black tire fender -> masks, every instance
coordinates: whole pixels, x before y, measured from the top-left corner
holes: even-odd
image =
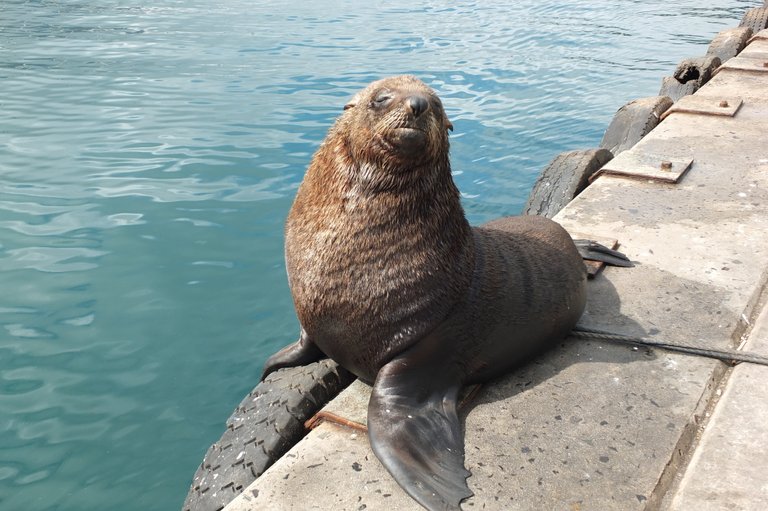
[[[713,39],[708,47],[707,54],[716,56],[720,59],[721,64],[733,57],[743,50],[753,33],[752,29],[748,27],[737,27],[724,30],[718,33]]]
[[[768,28],[768,7],[759,7],[747,10],[742,19],[739,26],[742,27],[746,27],[751,28],[754,34],[762,30]]]
[[[551,218],[583,190],[587,186],[589,177],[614,157],[607,149],[590,149],[565,152],[555,157],[540,174],[535,183],[523,210],[522,214],[529,215],[538,215]]]
[[[245,397],[227,421],[227,428],[219,440],[209,448],[195,474],[183,506],[183,511],[220,511],[270,466],[281,457],[306,434],[304,423],[329,401],[354,380],[354,376],[330,360],[326,359],[309,365],[282,369],[270,374]]]
[[[599,147],[610,151],[615,156],[635,145],[660,122],[660,117],[673,103],[672,99],[667,96],[655,96],[631,101],[623,106],[617,111],[603,137]]]
[[[662,85],[659,92],[659,96],[668,96],[673,102],[677,102],[682,97],[692,94],[698,90],[698,85],[695,80],[684,83],[680,83],[676,78],[669,76],[671,77],[664,77],[662,81]]]

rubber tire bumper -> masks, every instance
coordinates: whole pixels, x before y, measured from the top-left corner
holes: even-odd
[[[323,360],[306,366],[282,369],[271,374],[256,386],[241,402],[227,421],[227,428],[222,437],[209,448],[195,474],[183,507],[183,511],[220,511],[269,467],[306,435],[304,423],[329,401],[354,380],[354,376],[330,360]]]
[[[720,59],[721,64],[734,57],[746,47],[748,41],[753,34],[752,28],[746,27],[737,27],[724,30],[717,34],[708,47],[707,54],[716,56]]]
[[[621,107],[614,116],[600,143],[601,148],[609,150],[615,156],[632,147],[660,123],[660,117],[673,103],[670,97],[664,96],[656,96],[647,98],[641,98],[630,102]]]
[[[535,183],[521,214],[530,215],[538,215],[551,218],[565,206],[587,186],[591,175],[613,158],[612,153],[605,149],[592,149],[588,150],[579,150],[562,153],[555,157],[541,173]]]
[[[663,78],[662,86],[658,96],[668,96],[676,103],[680,98],[695,92],[702,86],[707,83],[721,63],[720,59],[714,55],[706,55],[702,57],[689,58],[684,59],[678,64],[672,77],[667,77]]]
[[[746,27],[751,28],[754,34],[762,30],[768,28],[768,7],[759,7],[747,10],[742,19],[739,26],[742,27]]]

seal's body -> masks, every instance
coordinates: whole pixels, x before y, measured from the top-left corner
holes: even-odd
[[[282,367],[303,364],[327,356],[373,385],[367,423],[373,451],[406,491],[428,509],[458,509],[460,500],[472,494],[465,483],[468,473],[463,466],[463,440],[456,410],[457,393],[463,384],[487,380],[506,371],[565,336],[581,317],[586,301],[586,273],[582,259],[568,233],[553,221],[540,217],[503,218],[473,229],[466,221],[450,170],[447,130],[452,128],[435,93],[415,77],[401,76],[374,82],[353,98],[313,158],[293,204],[286,226],[286,260],[291,290],[302,329],[300,340],[269,358],[264,374]]]

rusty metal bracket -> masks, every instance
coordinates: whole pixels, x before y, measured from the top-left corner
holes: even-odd
[[[349,428],[358,431],[367,432],[367,425],[359,423],[336,414],[332,412],[321,410],[308,420],[304,424],[305,429],[310,430],[314,429],[324,422],[328,422]]]
[[[589,179],[591,183],[601,175],[610,175],[638,179],[644,179],[674,184],[678,182],[689,169],[693,163],[693,159],[675,158],[669,158],[665,156],[652,155],[630,151],[623,152],[605,165]]]
[[[723,97],[717,98],[694,95],[690,95],[682,98],[660,116],[661,121],[673,113],[683,113],[733,117],[742,105],[743,99],[736,97]]]

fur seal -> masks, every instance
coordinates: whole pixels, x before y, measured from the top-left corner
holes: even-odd
[[[460,387],[498,376],[565,337],[583,313],[586,299],[586,273],[582,258],[568,233],[556,222],[537,216],[505,217],[474,228],[467,223],[450,170],[448,131],[453,129],[435,92],[414,76],[399,76],[376,81],[353,97],[315,154],[299,188],[287,220],[285,250],[289,283],[301,327],[300,339],[272,356],[265,365],[264,375],[282,367],[302,365],[328,356],[373,386],[368,413],[369,438],[375,454],[398,482],[412,497],[429,510],[454,510],[471,492],[467,485],[462,432],[455,407]]]

